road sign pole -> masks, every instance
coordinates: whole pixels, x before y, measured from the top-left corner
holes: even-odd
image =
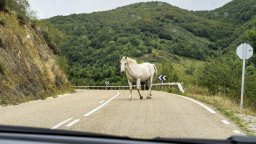
[[[240,104],[240,108],[243,108],[243,104],[244,90],[244,84],[245,70],[245,62],[247,47],[244,43],[243,45],[243,49],[244,47],[246,50],[243,50],[243,58],[242,71],[242,75],[241,90],[241,97]]]
[[[245,58],[243,59],[242,72],[242,77],[241,90],[241,97],[240,104],[240,108],[243,108],[243,103],[244,89],[244,83],[245,69]]]
[[[240,57],[239,58],[243,60],[242,69],[242,76],[241,89],[241,93],[240,108],[243,108],[243,104],[244,92],[244,83],[245,77],[244,79],[245,75],[245,63],[246,59],[249,59],[253,54],[253,49],[250,45],[246,43],[243,43],[239,45],[236,50],[236,54]]]

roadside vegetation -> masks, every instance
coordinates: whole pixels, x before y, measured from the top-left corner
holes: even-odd
[[[56,29],[45,24],[43,28],[36,18],[35,13],[31,11],[27,0],[1,0],[0,3],[0,105],[4,106],[12,104],[17,104],[32,100],[41,99],[45,99],[50,96],[55,96],[63,93],[73,91],[66,77],[67,60],[57,52],[58,46],[57,47],[59,33],[57,33]],[[44,36],[45,27],[49,27],[50,35]]]

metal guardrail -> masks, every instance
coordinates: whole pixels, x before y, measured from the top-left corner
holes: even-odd
[[[128,90],[129,88],[129,86],[73,86],[73,88],[82,89],[90,89],[105,90]],[[184,89],[183,88],[182,83],[176,82],[174,83],[160,83],[152,84],[152,88],[161,88],[166,87],[171,88],[171,86],[177,86],[179,90],[183,93],[184,93]],[[135,89],[136,89],[136,85],[133,85],[132,88]],[[145,90],[145,87],[144,88]]]

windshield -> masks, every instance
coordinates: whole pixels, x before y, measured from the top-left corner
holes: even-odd
[[[145,139],[152,139],[156,137],[181,138],[225,139],[234,135],[254,135],[256,131],[256,66],[256,57],[253,52],[256,45],[256,0],[167,0],[160,1],[140,0],[96,0],[92,1],[84,0],[69,1],[63,0],[47,0],[43,2],[39,0],[0,0],[0,125],[19,126],[25,126],[39,128],[46,128],[52,131],[59,130],[77,131]]]

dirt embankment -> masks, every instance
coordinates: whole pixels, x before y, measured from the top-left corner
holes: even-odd
[[[56,63],[55,58],[56,57],[46,43],[43,37],[39,31],[34,29],[30,26],[22,24],[17,20],[16,16],[9,13],[4,12],[0,12],[0,105],[15,104],[30,100],[39,99],[43,99],[49,96],[51,96],[65,89],[68,82],[66,76]]]

